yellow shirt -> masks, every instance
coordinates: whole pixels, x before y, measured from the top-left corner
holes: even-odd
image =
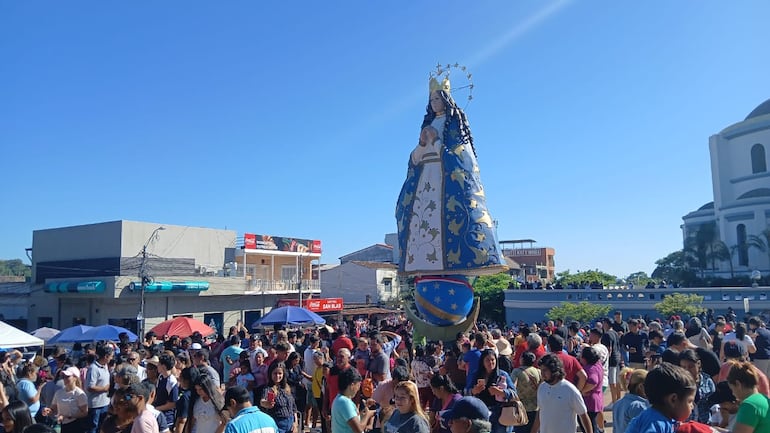
[[[323,368],[321,367],[317,367],[314,372],[312,380],[312,392],[314,398],[321,398],[322,392]]]

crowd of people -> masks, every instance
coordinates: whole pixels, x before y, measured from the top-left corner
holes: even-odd
[[[62,432],[67,433],[212,433],[217,432],[310,433],[527,433],[604,432],[604,412],[611,410],[614,433],[695,431],[770,432],[769,403],[770,333],[758,316],[736,323],[734,315],[693,317],[685,322],[675,315],[668,320],[624,319],[620,312],[589,324],[558,320],[503,329],[483,324],[449,342],[414,340],[410,323],[402,318],[373,325],[366,321],[342,322],[335,328],[279,329],[252,334],[240,323],[225,337],[209,340],[196,333],[189,337],[146,335],[142,342],[117,341],[74,346],[68,351],[56,346],[48,357],[25,358],[19,351],[0,352],[0,403],[4,433]],[[527,414],[522,422],[512,423],[505,413],[518,402]]]

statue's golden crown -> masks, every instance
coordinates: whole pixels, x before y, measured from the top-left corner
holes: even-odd
[[[460,71],[468,82],[468,84],[455,89],[455,90],[468,89],[468,102],[473,98],[472,93],[473,87],[472,78],[472,74],[468,73],[466,67],[457,63],[443,65],[439,63],[436,65],[435,70],[430,72],[429,77],[429,94],[436,90],[444,90],[447,94],[451,93],[452,89],[450,81],[450,74],[453,70]]]
[[[448,76],[443,78],[440,83],[435,77],[431,76],[429,82],[429,92],[431,93],[436,90],[443,90],[447,93],[451,93],[451,84]]]

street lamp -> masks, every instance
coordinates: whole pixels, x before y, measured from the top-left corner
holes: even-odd
[[[139,274],[140,280],[140,308],[136,318],[139,325],[139,338],[143,340],[145,331],[145,297],[146,287],[150,280],[149,276],[147,274],[147,270],[146,266],[147,260],[147,248],[150,243],[158,239],[158,232],[166,229],[162,226],[154,229],[142,248],[141,254],[142,256]]]

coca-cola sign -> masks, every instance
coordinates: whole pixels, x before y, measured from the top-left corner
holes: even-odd
[[[311,311],[318,313],[338,311],[342,310],[344,303],[342,298],[312,298],[310,299],[304,299],[302,303],[304,308],[306,308]],[[299,299],[280,299],[277,303],[277,307],[284,306],[299,306]]]

